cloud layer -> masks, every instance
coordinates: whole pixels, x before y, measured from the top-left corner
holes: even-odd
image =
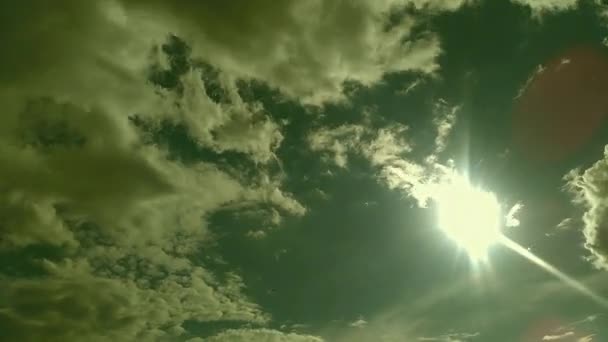
[[[126,11],[119,1],[105,1],[91,5],[69,0],[52,3],[32,0],[17,4],[2,3],[0,10],[7,14],[0,24],[0,35],[12,48],[0,57],[0,103],[4,112],[0,121],[0,232],[0,253],[20,259],[27,271],[3,269],[0,278],[3,290],[0,300],[0,326],[4,337],[22,341],[49,341],[164,340],[188,335],[181,325],[186,320],[207,322],[225,320],[265,324],[270,317],[243,294],[244,283],[236,273],[213,274],[201,260],[211,239],[207,218],[227,206],[246,207],[265,205],[282,214],[304,215],[306,209],[288,193],[282,190],[280,177],[266,169],[282,139],[280,128],[259,103],[244,101],[236,91],[236,81],[212,66],[196,64],[180,50],[179,42],[169,36],[170,29]],[[248,169],[237,172],[223,164],[203,160],[183,160],[161,136],[167,127],[185,127],[191,144],[219,155],[230,152],[250,161]],[[156,71],[166,78],[154,78]]]

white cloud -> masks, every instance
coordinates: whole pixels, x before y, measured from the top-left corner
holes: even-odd
[[[516,216],[521,210],[524,206],[522,203],[516,203],[508,212],[506,216],[506,221],[505,225],[508,227],[516,227],[520,225],[520,221]]]
[[[255,240],[259,240],[263,239],[267,236],[267,232],[263,230],[251,230],[247,232],[246,236],[250,238]]]
[[[571,331],[570,331],[557,335],[547,335],[543,336],[542,340],[544,341],[548,341],[561,340],[571,337],[575,335],[575,333]]]
[[[401,95],[407,95],[412,92],[417,88],[424,82],[422,79],[418,78],[401,89],[396,91],[396,94]]]
[[[308,140],[310,147],[313,151],[320,151],[331,154],[334,163],[338,166],[344,168],[347,166],[348,160],[348,154],[354,150],[359,150],[362,136],[367,133],[368,130],[364,127],[360,125],[343,125],[333,129],[329,128],[322,128],[310,134]]]
[[[578,339],[577,342],[592,342],[594,340],[595,334],[591,334],[586,336],[585,336]]]
[[[231,329],[223,332],[217,335],[210,337],[205,341],[212,342],[247,342],[251,341],[262,342],[321,342],[324,340],[314,336],[291,333],[284,333],[276,330],[266,329]]]
[[[408,127],[401,124],[392,124],[377,130],[373,138],[366,144],[360,147],[363,155],[368,158],[373,165],[378,166],[382,166],[402,157],[406,154],[412,151],[412,149],[405,137]]]
[[[608,231],[606,222],[608,218],[608,145],[604,152],[604,158],[597,161],[594,165],[583,171],[577,169],[573,170],[564,177],[567,182],[567,186],[576,196],[575,201],[585,206],[586,210],[583,216],[583,232],[585,239],[585,248],[591,252],[591,261],[598,267],[608,269]]]
[[[535,15],[539,15],[547,12],[568,10],[576,8],[579,0],[511,0],[512,2],[530,7]]]
[[[0,122],[0,182],[1,251],[14,250],[33,245],[61,246],[62,257],[41,263],[40,275],[29,277],[0,275],[3,291],[0,295],[0,331],[20,341],[66,341],[149,340],[182,334],[184,320],[206,321],[229,320],[263,323],[269,318],[243,294],[244,283],[236,274],[213,275],[192,256],[210,238],[206,219],[220,209],[267,205],[284,214],[302,215],[307,211],[293,196],[282,189],[281,178],[266,174],[263,164],[275,158],[274,152],[282,140],[280,128],[258,103],[246,103],[235,91],[235,81],[220,73],[220,81],[231,101],[217,105],[204,91],[207,86],[196,70],[181,76],[185,94],[180,97],[152,86],[147,80],[151,50],[164,40],[171,28],[125,9],[119,1],[110,0],[89,4],[68,0],[52,2],[27,0],[20,3],[0,3],[0,11],[10,14],[0,24],[0,37],[11,49],[0,55],[0,103],[3,113]],[[209,162],[182,162],[170,157],[165,148],[147,140],[147,135],[128,118],[134,114],[157,123],[162,119],[187,125],[191,137],[201,145],[219,152],[235,151],[256,162],[247,179]]]
[[[590,315],[584,318],[567,324],[556,329],[550,334],[545,335],[542,339],[544,341],[563,341],[590,342],[594,340],[595,334],[590,334],[591,331],[596,331],[601,323],[595,324],[599,316],[600,315]]]
[[[435,113],[436,117],[433,121],[435,125],[437,131],[435,141],[435,153],[440,153],[446,148],[447,140],[456,122],[457,117],[456,115],[459,109],[459,106],[449,106],[445,100],[441,99],[436,103]]]
[[[348,154],[357,154],[364,157],[378,170],[377,177],[390,188],[402,190],[417,201],[421,206],[425,206],[427,201],[431,195],[432,185],[449,174],[453,168],[452,164],[444,165],[438,163],[436,154],[428,155],[423,162],[416,162],[410,155],[413,149],[412,145],[406,137],[408,130],[407,126],[397,123],[393,123],[376,130],[369,126],[353,124],[339,126],[334,128],[321,128],[309,134],[308,139],[310,148],[314,151],[330,154],[332,162],[342,168],[347,167]],[[438,128],[438,142],[443,144],[435,146],[437,151],[445,147],[445,139],[454,119],[450,119],[450,125],[443,120],[434,121]],[[449,116],[454,115],[455,111],[450,111]]]
[[[433,12],[458,9],[465,1],[461,0],[431,1],[427,0],[417,1],[388,0],[371,2],[367,1],[316,1],[303,3],[299,1],[264,1],[255,5],[240,1],[223,5],[200,3],[182,0],[169,3],[162,1],[124,1],[128,14],[153,17],[155,22],[184,37],[194,45],[194,54],[215,65],[238,78],[261,80],[279,89],[285,94],[304,103],[315,104],[344,99],[343,84],[347,81],[355,81],[368,86],[378,82],[386,73],[408,71],[431,73],[438,68],[436,58],[441,51],[439,38],[431,31],[413,38],[412,30],[419,22],[418,17],[406,16],[393,25],[387,26],[389,16],[400,8],[413,5],[422,11]]]
[[[167,94],[167,102],[172,105],[161,112],[156,112],[153,119],[161,121],[167,121],[177,124],[183,124],[191,137],[201,146],[210,148],[218,152],[231,151],[241,152],[258,162],[265,163],[275,156],[273,152],[283,140],[279,125],[271,120],[260,103],[247,103],[239,96],[235,81],[227,77],[220,77],[220,82],[229,103],[217,103],[208,96],[204,77],[199,70],[191,70],[182,76],[180,80],[183,87],[183,93],[179,95],[173,93]],[[219,76],[224,76],[221,72]]]
[[[364,328],[368,323],[367,321],[362,318],[360,318],[350,323],[349,324],[350,327],[359,328]]]
[[[451,333],[433,337],[419,337],[417,341],[425,341],[446,342],[463,342],[470,341],[480,336],[480,333]]]
[[[566,218],[561,221],[560,221],[556,227],[557,230],[568,230],[572,228],[573,220],[572,218]]]

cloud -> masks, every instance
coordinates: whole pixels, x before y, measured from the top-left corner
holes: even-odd
[[[357,319],[357,320],[350,323],[349,324],[350,327],[358,328],[362,328],[366,326],[368,323],[367,321],[362,318]]]
[[[396,94],[405,96],[412,92],[417,88],[424,82],[422,79],[418,78],[404,87],[400,89],[395,92]]]
[[[240,281],[237,277],[221,287],[202,269],[196,266],[190,273],[158,279],[155,285],[142,286],[139,279],[129,279],[94,276],[92,266],[85,260],[68,260],[62,263],[42,262],[47,275],[42,278],[1,278],[0,282],[5,290],[0,295],[3,305],[0,311],[0,325],[3,329],[3,336],[13,340],[28,341],[76,341],[80,340],[103,341],[114,339],[122,341],[155,340],[180,335],[184,330],[179,326],[185,319],[204,320],[242,320],[263,322],[266,318],[255,305],[240,299],[237,290]]]
[[[571,331],[570,331],[557,335],[547,335],[543,336],[542,340],[544,341],[548,341],[561,340],[570,337],[574,336],[575,333]]]
[[[407,158],[412,149],[410,144],[405,138],[405,134],[408,130],[407,126],[397,123],[393,123],[377,130],[361,125],[354,124],[344,125],[333,128],[321,128],[310,133],[308,137],[309,145],[312,150],[324,153],[331,156],[331,161],[341,168],[346,168],[349,154],[359,155],[365,158],[370,164],[378,169],[377,178],[392,189],[398,188],[404,190],[410,195],[421,203],[425,203],[428,196],[427,189],[424,183],[426,178],[431,177],[428,173],[427,166],[413,161]]]
[[[597,331],[597,328],[602,325],[597,321],[600,315],[590,315],[584,318],[567,324],[556,329],[550,334],[543,336],[542,341],[563,341],[589,342],[593,341],[596,334],[590,334],[591,331]]]
[[[457,116],[456,115],[459,109],[459,106],[450,106],[445,100],[441,99],[435,104],[435,117],[433,121],[437,131],[435,141],[435,153],[441,153],[445,148],[447,143],[447,139],[449,136],[454,125],[455,125]]]
[[[289,193],[282,189],[282,175],[269,171],[268,164],[276,160],[275,152],[282,140],[281,128],[259,103],[245,100],[236,92],[236,80],[217,68],[180,57],[174,41],[165,42],[170,29],[159,22],[130,11],[118,1],[110,0],[90,5],[70,0],[53,2],[30,0],[18,3],[0,3],[0,12],[9,14],[0,23],[0,37],[11,48],[0,56],[0,103],[3,113],[0,122],[0,228],[0,253],[11,253],[28,265],[27,275],[0,270],[0,329],[17,341],[62,341],[153,340],[184,335],[183,322],[229,320],[264,324],[270,318],[243,294],[244,283],[237,273],[212,274],[200,260],[201,249],[213,239],[207,219],[221,209],[237,210],[263,205],[281,214],[303,215],[307,210]],[[233,168],[212,158],[184,160],[170,147],[171,141],[160,141],[163,128],[183,125],[194,145],[218,157],[231,152],[250,162]],[[30,250],[51,250],[50,255],[28,255]],[[23,26],[23,17],[32,23]],[[163,76],[155,79],[152,70]],[[170,52],[154,54],[158,49]]]
[[[435,146],[432,153],[420,160],[415,159],[412,155],[413,145],[407,136],[409,126],[399,123],[389,123],[378,129],[362,124],[347,124],[335,127],[322,127],[312,132],[308,136],[309,147],[314,151],[321,152],[326,158],[341,168],[346,168],[348,164],[349,154],[363,156],[377,171],[377,178],[391,189],[400,189],[418,201],[419,205],[425,207],[435,184],[450,177],[454,170],[453,162],[440,163],[438,154],[446,147],[447,139],[456,120],[457,106],[449,106],[444,100],[439,100],[436,106],[436,116],[432,122],[436,128]]]
[[[239,152],[250,157],[258,163],[266,163],[274,157],[273,151],[279,146],[283,138],[279,125],[272,120],[259,102],[245,102],[239,94],[235,80],[225,76],[224,73],[209,66],[205,68],[198,68],[194,66],[187,66],[192,62],[184,58],[185,67],[189,69],[175,81],[181,92],[164,92],[165,99],[168,104],[161,112],[154,112],[150,115],[145,113],[139,116],[158,127],[164,124],[182,125],[188,134],[199,146],[211,149],[219,153],[230,151]],[[174,38],[169,43],[176,45],[183,43]],[[214,91],[221,93],[221,97],[215,97]]]
[[[206,339],[206,341],[213,342],[239,342],[241,341],[246,342],[250,341],[269,342],[321,342],[324,340],[314,336],[291,333],[284,333],[276,330],[264,329],[231,329]]]
[[[557,230],[568,230],[572,228],[573,223],[573,219],[571,218],[566,218],[561,221],[560,221],[556,227]]]
[[[426,341],[447,342],[463,342],[470,341],[481,335],[478,333],[450,333],[448,334],[442,335],[434,337],[419,337],[417,341]]]
[[[346,168],[348,161],[348,153],[359,150],[361,141],[363,135],[369,133],[367,128],[360,125],[351,125],[344,125],[334,128],[322,128],[311,133],[308,137],[309,146],[314,151],[320,151],[332,155],[332,161],[338,166],[342,168]]]
[[[608,231],[607,227],[608,211],[608,194],[605,189],[608,189],[608,145],[604,152],[604,158],[599,160],[589,168],[583,171],[578,169],[573,170],[567,174],[564,178],[567,182],[566,186],[575,194],[575,202],[583,205],[587,209],[583,216],[583,232],[585,239],[585,248],[591,253],[590,260],[596,266],[604,269],[608,269]]]
[[[510,0],[517,4],[524,5],[530,7],[532,11],[535,15],[539,15],[545,13],[555,11],[561,11],[573,9],[577,7],[579,0]]]
[[[371,3],[366,1],[317,1],[305,4],[298,1],[286,1],[282,2],[264,1],[254,5],[241,1],[223,5],[201,3],[185,0],[169,2],[161,1],[123,1],[127,15],[152,17],[154,22],[183,37],[193,44],[193,53],[237,78],[260,80],[279,90],[284,94],[303,103],[319,105],[325,102],[343,100],[345,96],[343,89],[344,83],[353,81],[369,86],[380,81],[385,74],[406,71],[433,73],[438,67],[436,58],[441,52],[439,38],[432,32],[414,35],[413,31],[422,21],[414,15],[396,16],[397,22],[390,22],[389,17],[405,7],[415,7],[419,12],[432,13],[457,9],[467,1],[461,0],[431,1],[427,0],[417,1],[386,0]]]
[[[524,206],[523,204],[519,202],[512,206],[512,207],[508,212],[506,216],[506,221],[505,225],[508,227],[516,227],[520,225],[520,221],[516,216],[521,210]]]
[[[332,156],[331,160],[338,166],[343,168],[347,167],[348,159],[348,155],[353,153],[363,155],[374,165],[382,165],[399,156],[412,151],[409,143],[405,141],[404,134],[407,130],[407,126],[395,123],[376,130],[357,124],[349,124],[343,125],[333,128],[324,127],[310,133],[308,137],[309,146],[314,151],[324,152]]]
[[[267,236],[267,232],[263,230],[251,230],[247,232],[246,236],[250,238],[255,240],[259,240],[263,239]]]

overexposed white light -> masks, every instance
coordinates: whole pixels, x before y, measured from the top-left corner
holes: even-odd
[[[432,195],[437,206],[438,224],[442,231],[468,254],[472,261],[481,261],[487,259],[489,248],[499,242],[501,237],[501,225],[502,221],[500,205],[495,195],[474,186],[464,176],[454,173],[443,182],[437,185]]]
[[[511,226],[517,226],[519,222],[515,216],[518,211],[524,206],[516,204],[503,219],[501,212],[501,207],[495,195],[471,184],[468,179],[453,170],[449,170],[438,182],[432,185],[431,195],[437,206],[438,224],[440,229],[451,239],[464,249],[473,262],[487,261],[489,249],[495,245],[503,245],[527,259],[562,281],[566,285],[592,299],[603,307],[608,308],[608,299],[597,294],[580,282],[564,273],[501,233],[504,220],[511,221]]]

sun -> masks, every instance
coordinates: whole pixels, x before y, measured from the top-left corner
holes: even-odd
[[[474,186],[463,176],[454,174],[446,181],[438,185],[433,197],[437,206],[438,224],[439,228],[462,249],[466,251],[472,261],[480,261],[487,258],[490,247],[498,243],[501,237],[501,208],[495,195]]]

